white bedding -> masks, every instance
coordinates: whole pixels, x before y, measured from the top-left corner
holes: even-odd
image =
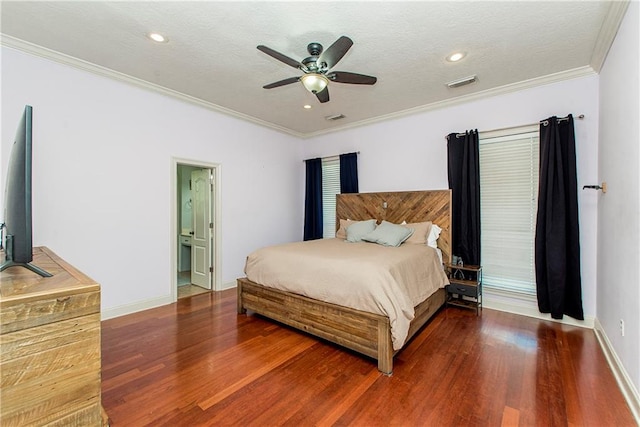
[[[250,254],[247,258],[245,270],[248,279],[256,283],[320,300],[364,311],[388,316],[390,320],[393,347],[395,351],[402,347],[406,339],[411,321],[414,317],[414,307],[429,297],[438,289],[449,283],[436,250],[425,245],[405,244],[398,247],[387,247],[371,243],[349,243],[340,239],[321,239],[312,241],[291,243],[262,248]]]

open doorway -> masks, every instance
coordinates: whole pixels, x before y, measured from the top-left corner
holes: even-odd
[[[186,160],[174,159],[174,182],[172,186],[175,192],[173,213],[172,240],[172,257],[173,261],[172,296],[173,300],[215,290],[219,287],[219,264],[220,257],[219,244],[219,185],[220,165]]]

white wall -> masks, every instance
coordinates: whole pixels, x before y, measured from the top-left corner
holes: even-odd
[[[452,132],[460,132],[470,129],[485,131],[534,123],[553,115],[560,116],[585,114],[585,120],[575,120],[577,150],[578,186],[597,183],[598,115],[598,76],[594,75],[467,103],[443,109],[422,113],[403,118],[317,137],[304,144],[304,158],[332,155],[359,150],[359,183],[361,192],[437,189],[448,188],[447,167],[446,135]],[[583,297],[585,316],[594,319],[596,312],[596,256],[597,192],[580,190],[578,194],[579,200]]]
[[[608,192],[600,196],[598,223],[598,287],[597,317],[617,355],[635,386],[636,400],[640,384],[640,178],[640,125],[639,121],[640,77],[639,63],[640,9],[638,2],[631,2],[600,75],[600,95],[599,178],[608,184]],[[625,337],[621,336],[619,325],[620,318],[625,322]]]
[[[34,107],[33,171],[34,245],[45,245],[102,285],[102,309],[107,311],[123,306],[167,303],[171,294],[171,279],[176,274],[171,263],[171,238],[172,158],[192,159],[196,161],[221,164],[222,230],[222,279],[224,284],[242,275],[246,255],[257,247],[286,241],[301,240],[303,187],[299,177],[302,166],[300,142],[295,138],[155,93],[7,48],[2,46],[2,178],[6,173],[6,160],[24,104]]]

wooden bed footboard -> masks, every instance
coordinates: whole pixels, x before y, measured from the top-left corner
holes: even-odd
[[[249,310],[373,358],[378,361],[378,369],[385,374],[392,374],[394,352],[391,339],[390,323],[388,317],[361,311],[262,286],[245,278],[241,278],[237,280],[238,301],[238,313],[243,313]],[[451,262],[452,257],[451,214],[451,190],[417,191],[343,194],[336,195],[336,231],[339,227],[340,219],[363,220],[374,218],[379,222],[385,220],[398,224],[404,222],[409,223],[431,221],[442,229],[438,242],[444,262]],[[445,304],[445,289],[440,289],[415,308],[415,316],[410,325],[407,341]]]
[[[237,305],[239,315],[249,310],[269,318],[376,359],[381,372],[390,375],[393,369],[393,358],[395,353],[392,346],[390,326],[388,317],[320,301],[299,295],[263,286],[241,277],[237,282]],[[440,289],[416,308],[415,317],[410,326],[408,340],[433,316],[444,303],[445,299],[444,289]]]

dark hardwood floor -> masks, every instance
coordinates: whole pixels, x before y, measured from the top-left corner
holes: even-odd
[[[198,426],[203,425],[316,426],[636,426],[635,422],[607,364],[593,331],[490,310],[477,317],[473,311],[454,308],[443,309],[396,357],[393,376],[389,377],[378,373],[375,361],[257,316],[237,315],[235,289],[181,299],[178,303],[102,322],[102,399],[113,426]]]

